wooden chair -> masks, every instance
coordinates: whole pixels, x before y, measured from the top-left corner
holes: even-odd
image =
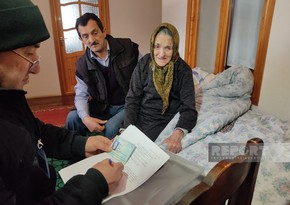
[[[252,158],[252,154],[251,151],[256,150],[258,155],[259,159],[261,159],[263,147],[263,141],[258,138],[253,138],[255,139],[248,140],[246,146],[245,150],[245,154],[238,156],[231,160],[223,160],[217,163],[206,176],[201,183],[191,189],[177,204],[180,205],[190,204],[191,205],[219,205],[227,203],[229,205],[250,205],[252,201],[256,180],[260,163],[258,160]]]

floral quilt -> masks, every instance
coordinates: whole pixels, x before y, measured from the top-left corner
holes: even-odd
[[[262,114],[256,111],[250,110],[251,106],[251,100],[250,100],[253,84],[253,77],[251,72],[248,68],[242,67],[232,67],[219,74],[212,80],[201,86],[196,86],[196,107],[199,113],[196,126],[184,138],[182,142],[183,150],[178,155],[182,157],[198,164],[204,168],[204,176],[212,169],[216,162],[209,162],[208,157],[208,143],[244,143],[245,146],[248,139],[257,137],[261,138],[266,145],[270,143],[290,143],[290,122],[281,120],[273,116]],[[274,204],[281,205],[290,205],[290,161],[274,162],[261,161],[252,204],[255,205],[270,205]],[[160,134],[156,141],[157,144],[161,145],[162,141],[168,137],[173,131],[179,117],[178,113]],[[220,131],[223,127],[234,121],[234,126],[226,133]],[[290,155],[290,149],[287,154]]]
[[[281,120],[273,116],[265,115],[251,110],[246,113],[237,119],[232,129],[226,133],[218,132],[207,137],[184,149],[178,154],[184,158],[197,163],[204,168],[205,176],[216,163],[217,162],[208,162],[208,143],[242,143],[246,144],[247,140],[257,137],[261,138],[264,142],[265,145],[272,143],[290,143],[290,122]],[[289,205],[290,201],[290,161],[283,161],[278,162],[262,160],[259,170],[252,203],[254,205],[271,205],[275,204],[280,205]],[[288,149],[287,153],[290,154],[290,150]],[[264,154],[266,154],[264,150]]]

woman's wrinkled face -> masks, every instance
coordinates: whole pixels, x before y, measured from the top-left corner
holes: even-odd
[[[173,54],[173,42],[172,37],[168,35],[161,32],[156,35],[154,45],[154,59],[158,66],[163,67],[167,64],[169,63],[172,58]]]
[[[40,69],[39,62],[38,63],[39,57],[36,52],[40,45],[39,43],[35,45],[29,46],[17,49],[10,51],[0,52],[0,87],[10,89],[23,89],[24,85],[29,84],[29,74],[35,74],[39,73]],[[34,66],[32,62],[35,62]]]

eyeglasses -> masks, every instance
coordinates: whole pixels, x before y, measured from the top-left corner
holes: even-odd
[[[31,63],[31,67],[30,65],[29,70],[33,69],[34,68],[39,65],[41,58],[41,56],[39,56],[39,58],[35,61],[33,61],[23,55],[19,53],[14,50],[12,50],[12,52],[21,57],[30,63]]]

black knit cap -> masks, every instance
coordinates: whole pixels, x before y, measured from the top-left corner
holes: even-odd
[[[27,46],[36,44],[45,40],[49,38],[50,36],[40,11],[37,6],[33,4],[30,0],[1,0],[0,3],[0,51],[7,51]]]

